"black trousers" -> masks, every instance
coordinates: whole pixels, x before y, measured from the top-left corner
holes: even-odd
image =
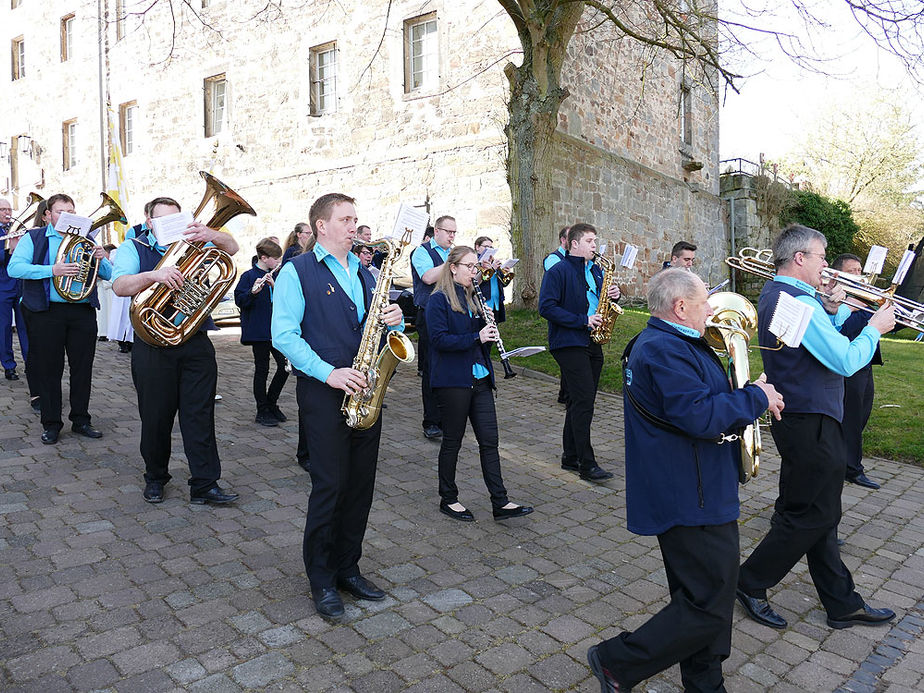
[[[34,312],[22,308],[28,331],[29,343],[28,369],[31,373],[36,395],[41,397],[41,421],[43,428],[60,430],[63,426],[62,417],[62,379],[66,354],[69,370],[70,391],[69,398],[70,407],[69,418],[74,425],[90,424],[91,418],[88,410],[91,391],[92,373],[97,337],[96,310],[88,303],[60,303],[50,302],[47,311]]]
[[[422,372],[421,389],[423,409],[423,418],[422,425],[425,429],[430,426],[441,427],[440,410],[430,382],[429,336],[425,320],[425,313],[424,308],[418,308],[417,316],[415,325],[418,333],[418,369]]]
[[[771,432],[781,458],[779,493],[768,533],[741,567],[738,586],[752,597],[766,598],[767,589],[779,583],[802,557],[806,556],[811,577],[822,603],[830,617],[839,618],[860,608],[864,602],[855,590],[851,574],[841,560],[836,533],[841,514],[841,496],[845,472],[844,441],[840,423],[828,416],[820,414],[784,414],[781,421],[772,421]]]
[[[670,603],[634,632],[625,632],[602,643],[600,649],[602,663],[628,688],[679,662],[685,691],[725,691],[721,663],[730,654],[732,623],[739,555],[738,527],[736,520],[719,526],[674,527],[658,537],[671,596]]]
[[[852,376],[845,378],[844,413],[842,423],[846,449],[846,477],[853,478],[865,472],[862,464],[863,452],[862,448],[863,438],[863,433],[871,414],[874,398],[874,381],[871,366],[866,366]]]
[[[382,422],[382,417],[368,430],[356,430],[347,426],[341,410],[344,393],[312,378],[298,377],[296,391],[300,418],[305,428],[311,464],[310,474],[312,483],[308,504],[303,544],[303,557],[308,578],[313,590],[334,586],[338,577],[352,577],[360,574],[358,565],[362,552],[362,543],[372,502]]]
[[[467,424],[470,420],[478,443],[482,475],[490,495],[493,508],[500,509],[509,502],[502,478],[498,446],[499,440],[493,391],[489,376],[475,381],[470,388],[436,388],[434,392],[438,401],[443,427],[443,434],[439,455],[439,494],[442,500],[449,504],[458,502],[458,489],[455,482],[457,462]]]
[[[254,361],[253,393],[258,410],[275,405],[288,377],[285,367],[285,356],[272,346],[271,341],[251,343]],[[269,362],[271,354],[276,364],[276,369],[268,389],[267,382],[269,371]]]
[[[171,435],[177,414],[190,471],[189,487],[192,493],[202,493],[216,486],[221,470],[215,435],[214,416],[217,369],[214,347],[205,332],[198,332],[181,346],[164,348],[154,347],[139,339],[135,340],[131,354],[132,375],[137,394],[141,427],[140,451],[145,463],[144,481],[166,483],[171,479],[168,469],[172,446]]]
[[[602,346],[592,343],[585,347],[569,347],[552,350],[552,354],[559,366],[568,399],[562,437],[563,454],[567,460],[579,463],[583,469],[597,465],[591,442],[591,426],[593,418],[595,398],[604,360]]]

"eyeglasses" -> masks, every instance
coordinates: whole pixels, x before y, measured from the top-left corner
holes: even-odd
[[[797,251],[800,252],[804,255],[814,255],[826,260],[826,254],[824,253],[820,253],[808,251],[802,250],[804,251]]]
[[[457,230],[450,230],[440,227],[435,227],[436,229],[448,234],[453,235],[457,233]]]
[[[477,263],[457,263],[457,266],[462,267],[469,268],[467,269],[471,272],[475,271],[476,266],[477,268]]]

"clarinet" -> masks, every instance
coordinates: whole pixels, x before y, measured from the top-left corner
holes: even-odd
[[[496,322],[493,317],[489,319],[486,309],[486,302],[480,288],[480,282],[473,281],[474,295],[487,325],[497,328]],[[504,372],[504,378],[509,379],[517,376],[513,370],[506,355],[506,352],[498,329],[496,344],[497,342],[500,357]]]

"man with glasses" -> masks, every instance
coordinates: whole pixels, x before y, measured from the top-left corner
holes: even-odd
[[[781,458],[779,489],[770,530],[739,570],[737,596],[751,618],[761,624],[780,629],[788,624],[767,602],[767,590],[780,582],[805,555],[811,577],[827,614],[827,624],[834,628],[881,624],[895,617],[890,609],[872,609],[855,590],[851,574],[841,559],[837,539],[837,528],[841,515],[841,495],[846,469],[846,452],[842,421],[844,413],[844,380],[870,361],[882,336],[896,325],[893,306],[879,309],[851,342],[837,330],[851,313],[847,307],[836,303],[844,299],[844,289],[834,289],[828,299],[816,293],[823,283],[821,271],[828,265],[825,259],[826,239],[819,231],[795,224],[783,230],[772,246],[776,277],[765,285],[758,302],[759,345],[776,349],[779,341],[768,329],[782,292],[811,307],[812,316],[800,346],[761,351],[767,377],[783,396],[787,406],[779,421],[771,421],[771,433]]]
[[[28,352],[28,339],[19,306],[22,285],[21,280],[8,276],[7,267],[11,254],[15,248],[16,240],[12,240],[8,251],[6,241],[0,241],[0,356],[6,379],[13,381],[20,380],[16,370],[17,365],[13,351],[12,330],[14,313],[22,356],[25,362]],[[6,199],[0,199],[0,236],[4,236],[11,232],[12,206]]]
[[[433,239],[422,244],[411,254],[411,268],[413,281],[414,303],[418,307],[416,325],[418,333],[418,368],[422,375],[421,384],[423,407],[423,419],[422,424],[425,437],[436,440],[442,436],[441,420],[438,406],[430,385],[429,342],[425,317],[425,307],[440,274],[439,267],[446,262],[457,231],[456,219],[445,214],[435,221]]]

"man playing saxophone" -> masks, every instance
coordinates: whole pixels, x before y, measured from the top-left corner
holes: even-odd
[[[596,483],[612,478],[613,474],[602,469],[596,461],[590,438],[596,392],[604,360],[602,347],[591,340],[591,331],[603,321],[597,310],[600,300],[617,300],[621,293],[614,283],[608,290],[606,296],[601,297],[603,274],[593,260],[597,248],[595,227],[579,222],[568,231],[568,255],[546,271],[540,289],[539,314],[548,321],[548,335],[550,350],[560,368],[568,398],[563,433],[562,469],[579,472],[582,479]]]
[[[205,331],[217,329],[209,317],[197,333],[178,346],[154,346],[141,339],[135,339],[131,353],[132,378],[137,392],[141,430],[140,450],[145,466],[143,499],[150,503],[161,503],[165,496],[164,487],[171,477],[168,470],[172,444],[171,435],[177,413],[190,472],[190,499],[193,504],[228,504],[238,499],[237,494],[227,492],[218,485],[221,469],[215,434],[214,414],[217,367],[214,348]],[[168,248],[159,245],[153,231],[152,219],[181,212],[179,203],[168,197],[158,197],[145,205],[148,215],[145,226],[140,228],[138,237],[125,241],[118,249],[113,277],[113,292],[119,296],[133,296],[157,283],[177,290],[184,282],[183,273],[175,266],[156,267]],[[192,222],[184,233],[184,241],[208,241],[231,255],[237,252],[238,244],[229,234],[209,228],[202,223]]]
[[[70,371],[70,417],[72,432],[91,438],[100,438],[103,434],[92,426],[89,408],[93,364],[97,339],[96,311],[99,305],[95,286],[87,298],[74,302],[65,301],[52,284],[52,277],[77,276],[80,271],[80,263],[55,262],[57,251],[65,238],[54,229],[62,213],[74,213],[75,207],[72,198],[64,194],[56,194],[47,199],[48,224],[31,230],[21,238],[8,264],[7,270],[10,277],[23,279],[22,307],[30,344],[29,369],[34,375],[36,394],[40,397],[42,432],[41,439],[44,444],[56,444],[62,426],[62,378],[66,353]],[[112,268],[102,247],[96,247],[92,255],[99,260],[99,278],[111,278]]]
[[[356,233],[357,217],[353,198],[339,193],[328,193],[315,200],[310,210],[310,223],[317,241],[313,249],[297,256],[282,268],[276,281],[271,332],[274,346],[288,358],[297,377],[297,398],[300,420],[306,429],[312,481],[303,540],[303,558],[317,612],[327,619],[340,620],[345,610],[338,588],[359,599],[382,600],[386,593],[361,575],[358,563],[372,500],[382,423],[381,415],[371,427],[363,430],[349,427],[341,410],[345,394],[354,395],[368,385],[362,372],[352,367],[362,340],[365,320],[381,320],[392,329],[403,325],[402,311],[396,304],[391,304],[378,315],[369,315],[376,281],[351,250]]]

